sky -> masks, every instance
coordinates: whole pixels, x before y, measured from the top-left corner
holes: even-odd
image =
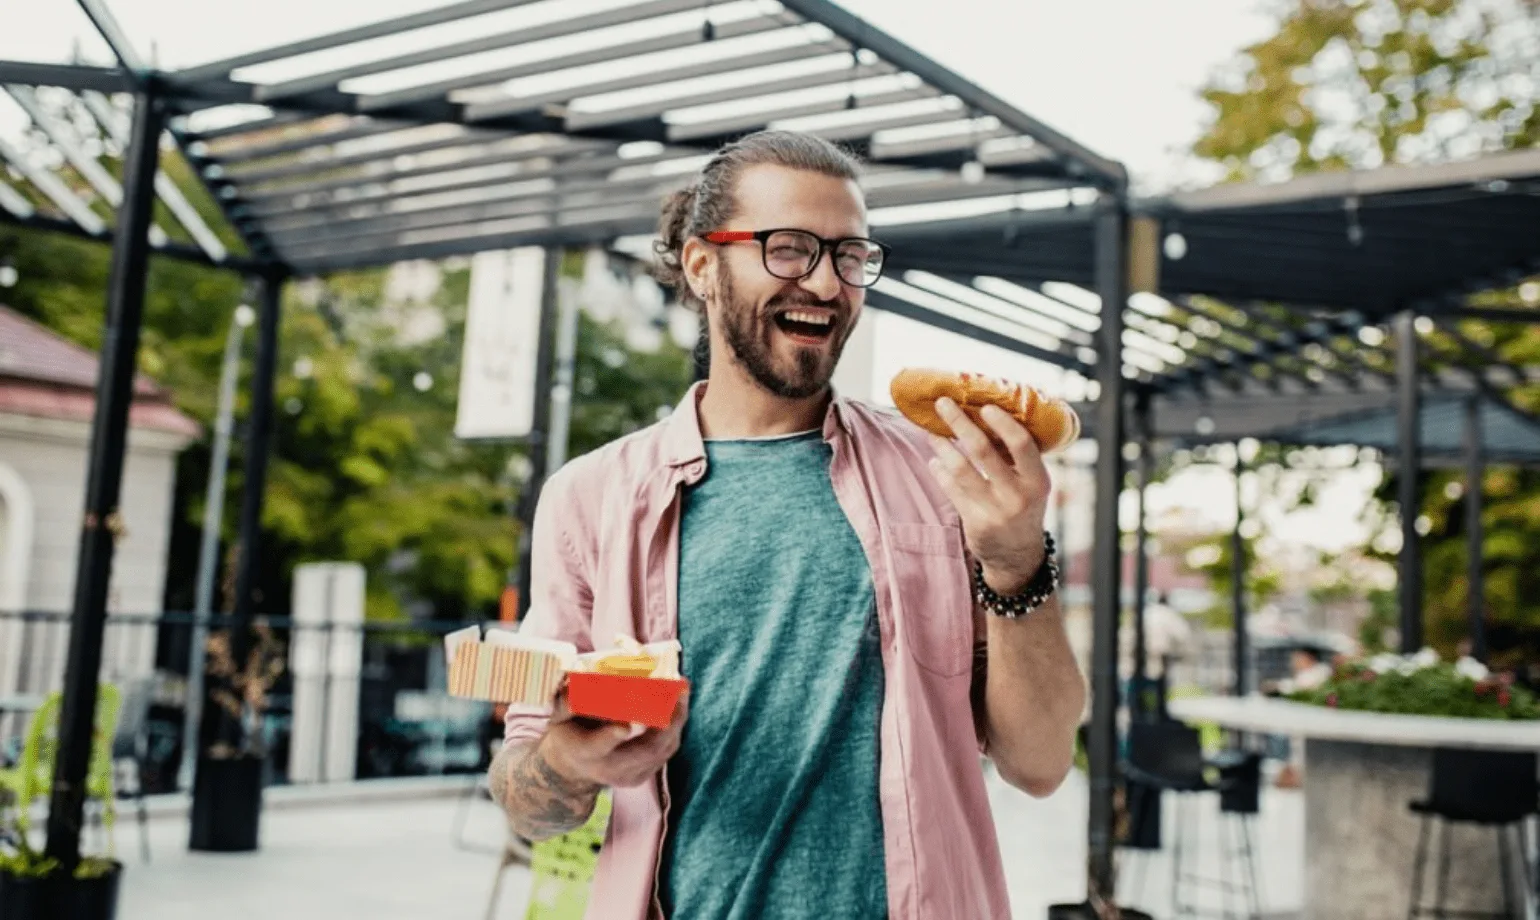
[[[1138,189],[1149,191],[1211,183],[1216,174],[1184,153],[1202,131],[1209,113],[1197,94],[1205,82],[1242,48],[1269,35],[1274,25],[1267,0],[931,0],[841,0],[845,8],[1093,150],[1126,163]],[[164,68],[176,68],[426,8],[431,0],[372,0],[367,4],[334,0],[106,0],[137,48]],[[877,353],[872,376],[874,399],[885,399],[885,381],[900,367],[919,363],[979,371],[1056,386],[1057,376],[1031,361],[893,316],[880,316],[873,324]],[[22,27],[0,30],[0,58],[64,62],[77,51],[91,62],[108,63],[111,56],[73,0],[32,0]],[[1334,485],[1333,499],[1314,512],[1285,516],[1263,496],[1256,498],[1270,532],[1280,539],[1332,550],[1363,538],[1355,519],[1372,477],[1362,473]],[[1186,507],[1217,528],[1235,519],[1228,476],[1210,469],[1177,479],[1151,494],[1151,508]]]

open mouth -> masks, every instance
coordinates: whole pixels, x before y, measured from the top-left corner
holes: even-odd
[[[826,342],[834,331],[836,320],[834,312],[827,310],[791,309],[778,312],[774,316],[774,322],[781,331],[796,340],[811,344]]]

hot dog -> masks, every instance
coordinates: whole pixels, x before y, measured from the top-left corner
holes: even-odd
[[[896,406],[905,417],[930,433],[947,438],[955,436],[952,428],[936,413],[935,404],[940,397],[950,397],[974,423],[999,444],[999,439],[980,413],[986,405],[997,405],[1029,430],[1043,453],[1063,449],[1078,439],[1080,432],[1079,416],[1064,400],[1049,396],[1034,388],[1018,383],[971,373],[906,367],[891,380],[890,392]]]

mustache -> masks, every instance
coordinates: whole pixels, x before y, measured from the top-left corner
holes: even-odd
[[[833,310],[838,318],[844,319],[850,312],[840,298],[821,300],[800,291],[796,293],[784,293],[772,298],[765,306],[765,315],[770,316],[782,311],[804,307],[812,307]]]

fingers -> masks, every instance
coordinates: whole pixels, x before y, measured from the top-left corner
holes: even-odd
[[[936,402],[937,413],[953,431],[961,451],[982,475],[986,479],[992,480],[1010,475],[1004,457],[985,432],[981,429],[949,398],[943,397]]]
[[[1048,476],[1039,446],[1029,430],[1008,413],[996,406],[986,406],[982,413],[983,420],[995,433],[1006,447],[1018,476],[1023,476],[1046,483]]]

